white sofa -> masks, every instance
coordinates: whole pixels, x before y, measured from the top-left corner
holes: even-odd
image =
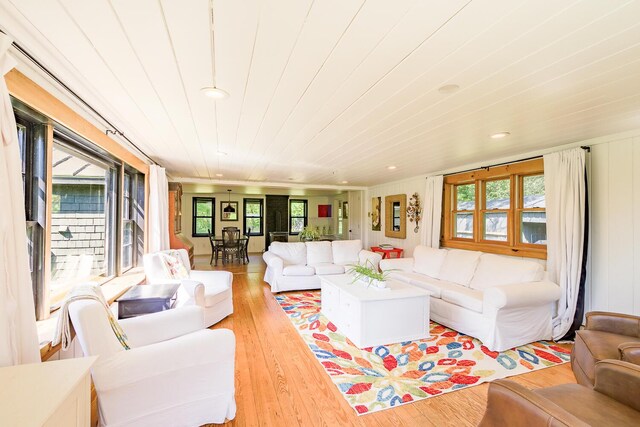
[[[380,266],[383,271],[394,270],[390,277],[431,291],[430,308],[430,319],[460,332],[477,338],[492,351],[501,351],[540,340],[552,339],[552,318],[556,312],[556,304],[561,294],[559,286],[546,280],[544,268],[538,263],[512,257],[502,256],[473,251],[437,249],[418,245],[414,252],[414,257],[382,260]]]
[[[267,265],[264,280],[270,284],[272,293],[296,290],[316,289],[320,288],[320,275],[344,274],[349,265],[353,264],[370,262],[377,267],[381,259],[381,255],[364,249],[360,240],[337,240],[332,242],[327,241],[301,242],[274,242],[269,246],[269,250],[263,254],[263,258]]]

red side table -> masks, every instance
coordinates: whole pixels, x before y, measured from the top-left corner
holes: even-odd
[[[397,258],[401,258],[403,254],[403,249],[399,248],[382,248],[378,246],[372,246],[371,251],[382,254],[383,258],[384,259]],[[393,257],[392,254],[396,254]]]

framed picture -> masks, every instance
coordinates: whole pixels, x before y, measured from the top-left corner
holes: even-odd
[[[238,202],[234,201],[220,201],[220,213],[221,221],[238,221]]]
[[[332,205],[328,204],[326,205],[318,205],[318,217],[321,218],[332,217]]]
[[[381,231],[381,197],[372,197],[372,208],[371,213],[372,227],[372,231]]]

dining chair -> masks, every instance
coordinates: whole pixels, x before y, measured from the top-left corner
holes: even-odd
[[[243,263],[249,263],[248,248],[250,238],[251,234],[251,228],[247,228],[247,229],[244,234],[246,238],[242,243],[241,241],[242,249]]]
[[[222,251],[222,249],[221,245],[216,242],[214,234],[213,235],[210,229],[208,231],[208,235],[211,247],[212,252],[210,262],[210,266],[215,260],[215,264],[217,267],[217,263],[219,255]]]
[[[241,251],[240,240],[240,230],[236,227],[231,227],[223,229],[222,235],[223,239],[222,249],[223,253],[223,264],[227,264],[226,263],[229,257],[235,257],[239,259]]]

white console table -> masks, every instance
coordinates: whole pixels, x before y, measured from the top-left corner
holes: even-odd
[[[35,426],[58,427],[89,426],[91,421],[90,394],[91,381],[90,376],[90,368],[98,357],[88,357],[6,367],[0,368],[0,425],[7,426]]]
[[[386,289],[370,287],[358,282],[353,283],[352,275],[321,275],[321,312],[336,325],[339,331],[345,335],[359,348],[421,339],[429,337],[429,292],[418,287],[388,279]]]

